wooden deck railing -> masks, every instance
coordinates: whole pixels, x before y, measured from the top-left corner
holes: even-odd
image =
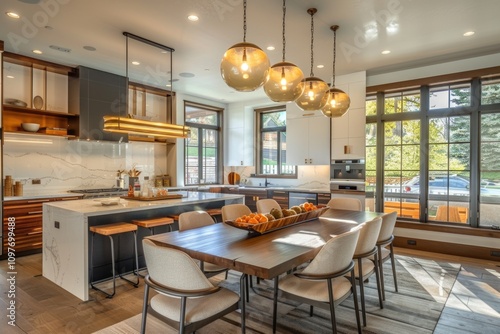
[[[437,211],[436,216],[429,216],[429,219],[433,220],[453,222],[463,223],[467,223],[469,214],[467,207],[449,206],[444,205],[440,205]],[[388,213],[396,211],[399,217],[411,218],[415,219],[419,219],[420,211],[419,203],[407,202],[384,202],[384,212]]]

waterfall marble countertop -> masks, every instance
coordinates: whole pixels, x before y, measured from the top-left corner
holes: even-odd
[[[182,198],[146,201],[144,200],[132,200],[116,197],[104,198],[86,199],[71,201],[60,201],[44,203],[44,206],[49,206],[82,214],[87,217],[108,214],[146,210],[155,208],[174,207],[181,205],[205,203],[221,200],[242,199],[245,195],[215,193],[193,192],[169,192],[169,194],[183,194]],[[113,202],[118,204],[106,205]]]

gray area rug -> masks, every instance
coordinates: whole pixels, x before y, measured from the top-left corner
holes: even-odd
[[[390,262],[384,263],[386,298],[383,309],[379,308],[375,277],[373,276],[365,286],[365,292],[367,315],[367,326],[363,328],[363,333],[401,333],[432,333],[437,323],[460,269],[460,264],[443,262],[403,256],[396,256],[399,293],[394,291]],[[309,306],[280,298],[278,306],[278,333],[332,333],[329,312],[315,307],[313,317],[309,317]],[[247,308],[247,333],[272,333],[272,298],[273,280],[262,280],[259,285],[254,282]],[[237,311],[200,329],[197,333],[240,333],[240,313]],[[353,309],[353,301],[351,296],[336,309],[337,321],[337,328],[340,333],[357,333]],[[121,333],[140,333],[141,314],[137,315],[98,332],[102,334]],[[223,280],[223,274],[211,279],[216,283],[235,291],[239,292],[239,273],[231,271],[227,280]],[[176,333],[176,331],[153,317],[148,315],[147,333]]]

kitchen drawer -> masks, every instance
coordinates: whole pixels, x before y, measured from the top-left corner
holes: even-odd
[[[286,191],[279,191],[273,190],[272,193],[272,199],[276,200],[282,209],[287,209],[288,207],[288,192]]]
[[[327,205],[331,198],[331,193],[318,193],[318,205]]]
[[[13,205],[9,203],[8,205],[4,203],[4,217],[6,218],[11,217],[15,217],[27,215],[34,215],[38,214],[41,218],[42,212],[42,203],[21,204],[17,204]]]
[[[55,201],[61,201],[81,199],[81,196],[73,196],[69,197],[63,197],[41,198],[26,200],[17,200],[4,202],[3,207],[3,257],[7,252],[8,219],[12,217],[15,218],[15,246],[16,256],[19,252],[32,251],[40,251],[42,247],[43,227],[43,203]]]

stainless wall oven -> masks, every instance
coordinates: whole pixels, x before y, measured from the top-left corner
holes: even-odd
[[[360,200],[362,204],[362,210],[365,211],[365,202],[366,198],[365,189],[365,162],[362,158],[358,160],[334,160],[331,165],[330,172],[330,189],[332,198],[355,198]]]

